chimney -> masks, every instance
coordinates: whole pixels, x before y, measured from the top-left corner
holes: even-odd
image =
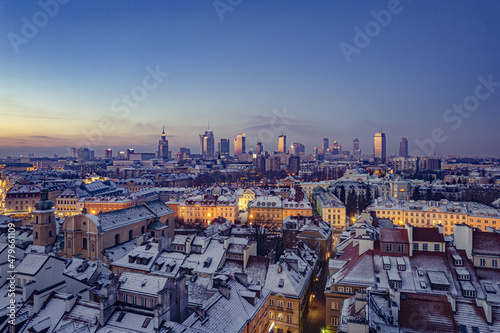
[[[248,287],[249,286],[248,281],[248,275],[244,273],[241,273],[235,272],[234,275],[235,278],[242,284],[246,287]]]
[[[160,254],[165,250],[170,250],[171,248],[171,238],[168,234],[167,236],[161,237],[158,242],[158,251]]]
[[[476,303],[477,305],[482,307],[484,311],[486,319],[486,320],[490,326],[491,325],[493,324],[492,309],[492,305],[485,299],[477,299],[476,297]]]
[[[456,298],[450,294],[447,295],[448,301],[450,303],[452,310],[455,315],[456,311]]]
[[[79,298],[74,295],[70,295],[67,299],[66,297],[65,306],[65,312],[70,312],[70,310],[71,310],[78,299]]]

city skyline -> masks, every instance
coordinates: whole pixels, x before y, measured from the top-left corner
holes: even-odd
[[[290,3],[241,3],[222,13],[210,3],[194,7],[180,2],[152,2],[138,6],[111,1],[91,5],[62,1],[57,7],[47,9],[34,2],[5,2],[0,4],[4,17],[0,32],[4,37],[0,45],[1,110],[0,156],[34,153],[41,155],[56,153],[63,156],[67,146],[89,146],[101,155],[105,148],[122,149],[133,147],[138,151],[155,151],[160,125],[165,124],[171,152],[184,145],[197,152],[199,148],[198,134],[203,133],[209,120],[217,141],[222,138],[233,139],[237,132],[246,133],[246,146],[251,147],[261,141],[268,151],[277,150],[277,137],[284,131],[290,142],[302,142],[309,154],[327,137],[348,147],[354,138],[359,138],[362,153],[372,151],[372,136],[381,126],[387,137],[387,155],[398,155],[399,137],[408,137],[409,153],[435,151],[443,155],[484,156],[499,157],[500,142],[495,124],[500,122],[499,107],[500,58],[500,4],[490,0],[479,3],[386,1],[360,4],[346,2]],[[93,18],[88,28],[88,15]]]

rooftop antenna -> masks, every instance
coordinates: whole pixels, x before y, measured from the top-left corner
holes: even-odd
[[[210,130],[209,127],[209,120],[208,123],[208,132]]]

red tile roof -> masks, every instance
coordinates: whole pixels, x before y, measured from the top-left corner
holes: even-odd
[[[416,241],[438,242],[445,242],[444,237],[439,231],[438,228],[432,227],[426,228],[428,227],[414,227],[413,230],[413,240]]]
[[[399,316],[398,316],[400,328],[404,329],[404,331],[410,330],[412,332],[455,332],[455,323],[453,314],[450,303],[448,301],[446,296],[415,294],[406,294],[406,300],[401,300]]]
[[[407,230],[405,229],[393,228],[382,228],[380,232],[380,241],[382,242],[403,243],[409,243],[408,234]]]
[[[473,254],[477,254],[490,255],[500,256],[500,233],[491,232],[473,231]]]

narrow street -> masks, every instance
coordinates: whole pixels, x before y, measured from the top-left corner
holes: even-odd
[[[314,287],[313,292],[314,297],[311,298],[311,301],[309,306],[309,310],[303,332],[306,333],[316,333],[320,332],[325,327],[326,313],[326,298],[324,294],[324,289],[328,272],[326,268],[323,268],[321,275],[319,280]]]

